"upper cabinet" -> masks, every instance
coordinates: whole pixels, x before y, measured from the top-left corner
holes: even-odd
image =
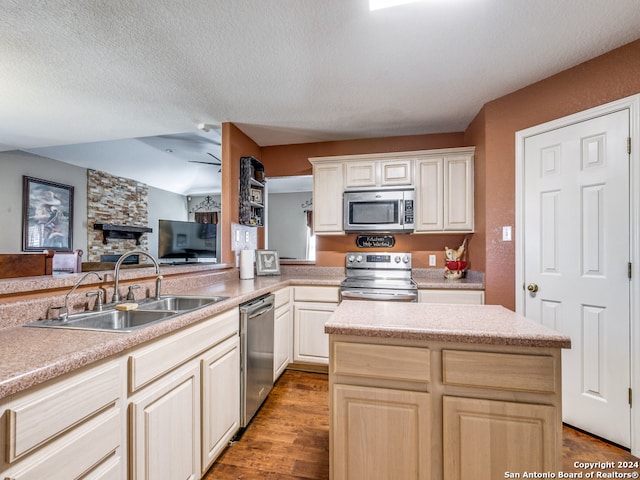
[[[344,165],[345,175],[345,187],[349,188],[404,185],[412,185],[412,162],[410,159],[388,160],[379,160],[367,159],[369,160],[346,161]]]
[[[311,158],[313,173],[314,232],[321,235],[334,234],[344,234],[343,223],[343,193],[345,189],[403,186],[414,186],[416,193],[415,218],[415,233],[449,233],[472,232],[474,227],[474,147],[377,154]]]
[[[245,225],[264,226],[265,216],[264,201],[265,173],[263,164],[253,157],[240,157],[240,164],[239,203],[239,223]]]
[[[472,232],[474,228],[474,148],[450,149],[446,154],[431,154],[418,157],[416,161],[416,182],[415,233],[461,232]]]

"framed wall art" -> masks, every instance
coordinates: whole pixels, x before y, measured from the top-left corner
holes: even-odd
[[[258,276],[273,275],[280,275],[279,253],[275,250],[256,250],[256,273]]]
[[[23,175],[23,251],[35,251],[40,252],[45,249],[56,251],[72,251],[73,209],[73,197],[74,187]]]

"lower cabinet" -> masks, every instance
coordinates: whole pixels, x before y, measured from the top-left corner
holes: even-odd
[[[201,471],[200,464],[200,382],[199,365],[192,362],[153,384],[130,401],[131,459],[131,470],[133,479],[199,479]]]
[[[238,430],[240,418],[240,394],[239,311],[233,309],[134,350],[128,354],[130,374],[129,378],[130,446],[130,471],[132,480],[153,479],[200,479]]]
[[[204,354],[201,361],[202,373],[202,472],[206,472],[239,429],[240,405],[240,352],[239,338],[235,335]]]
[[[418,479],[423,480],[430,479],[430,466],[431,444],[430,440],[431,422],[430,396],[428,393],[389,389],[343,385],[336,385],[333,391],[333,449],[342,453],[334,456],[333,479]]]
[[[408,479],[491,480],[504,477],[506,472],[556,472],[561,469],[562,431],[561,408],[560,352],[558,348],[493,346],[425,341],[421,342],[377,337],[346,337],[331,334],[329,374],[330,404],[330,475],[333,480],[404,478]]]
[[[274,382],[279,378],[291,361],[292,357],[293,323],[292,320],[292,310],[290,304],[290,288],[286,287],[275,292],[274,333]]]
[[[420,289],[418,292],[418,303],[436,303],[459,304],[484,304],[484,290],[470,290],[448,289]]]
[[[555,442],[555,433],[557,418],[557,410],[554,406],[444,396],[443,401],[443,424],[444,480],[467,480],[505,478],[505,472],[547,472],[556,471],[556,452],[563,447]],[[499,461],[495,461],[499,454]]]
[[[339,287],[305,286],[302,287],[294,287],[294,350],[293,361],[298,362],[317,364],[328,364],[329,352],[329,342],[328,335],[323,332],[325,323],[339,304]]]
[[[125,477],[126,457],[126,440],[125,419],[122,405],[124,394],[124,372],[123,363],[119,358],[69,374],[7,399],[0,411],[0,443],[0,478],[11,480],[40,480],[44,478],[55,480],[82,479],[119,479]]]

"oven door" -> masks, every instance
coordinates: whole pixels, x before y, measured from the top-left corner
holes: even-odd
[[[411,290],[376,289],[360,288],[343,288],[341,291],[341,299],[346,300],[394,301],[401,302],[417,302],[418,296],[417,291]]]

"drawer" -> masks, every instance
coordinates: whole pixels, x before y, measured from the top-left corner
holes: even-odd
[[[442,352],[443,376],[443,384],[450,385],[543,393],[550,394],[555,393],[556,387],[559,383],[559,369],[553,356],[476,352],[445,350]]]
[[[69,429],[119,400],[121,389],[121,372],[119,363],[111,363],[73,376],[67,379],[59,381],[13,402],[7,410],[7,440],[9,445],[7,461],[11,463],[42,444],[55,438]]]
[[[430,350],[423,348],[338,342],[334,342],[333,347],[333,374],[416,382],[430,382]]]
[[[156,379],[207,349],[215,345],[225,339],[238,334],[239,326],[239,313],[238,309],[233,309],[158,341],[148,346],[135,351],[129,355],[129,371],[130,391],[134,392],[143,386]]]
[[[294,287],[294,301],[321,302],[326,302],[339,303],[339,287],[323,287],[301,286],[299,287]]]
[[[287,304],[290,302],[290,289],[291,288],[287,287],[274,292],[275,300],[275,308],[277,308]]]
[[[65,480],[82,477],[92,470],[97,474],[108,471],[110,475],[91,475],[91,478],[119,478],[121,473],[120,440],[120,427],[121,419],[117,409],[104,416],[100,417],[84,425],[53,448],[40,455],[33,461],[25,461],[14,469],[7,480]]]

